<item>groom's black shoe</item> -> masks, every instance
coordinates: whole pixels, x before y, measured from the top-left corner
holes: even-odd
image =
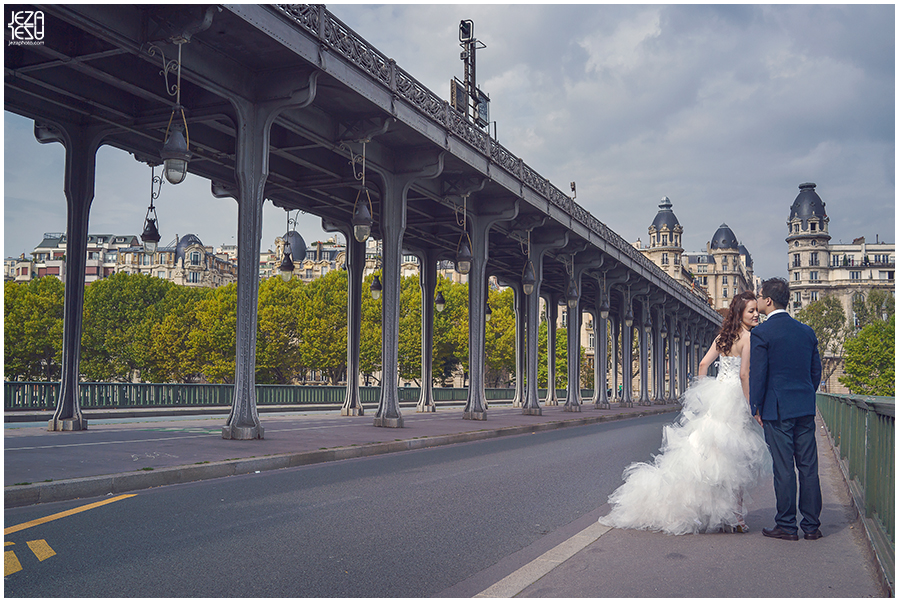
[[[763,535],[767,537],[780,539],[792,541],[796,541],[800,539],[796,533],[790,533],[777,526],[771,529],[765,528],[762,529]]]
[[[816,540],[823,537],[823,535],[820,530],[817,529],[815,532],[805,533],[804,535],[804,539],[809,540]]]

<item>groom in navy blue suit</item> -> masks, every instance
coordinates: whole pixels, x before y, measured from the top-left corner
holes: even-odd
[[[763,282],[758,300],[759,312],[766,315],[767,319],[751,331],[750,381],[750,411],[762,425],[773,460],[774,485],[776,497],[776,527],[762,530],[765,536],[787,540],[798,540],[797,519],[797,480],[795,466],[799,477],[799,509],[801,516],[800,526],[807,541],[821,538],[819,515],[823,507],[818,472],[815,417],[816,407],[816,393],[822,370],[815,333],[810,327],[793,319],[785,310],[790,298],[789,285],[784,279],[774,278]]]

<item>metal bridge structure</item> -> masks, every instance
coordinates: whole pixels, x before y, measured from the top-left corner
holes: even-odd
[[[514,154],[319,5],[72,5],[5,6],[6,14],[21,8],[41,14],[39,42],[10,44],[16,32],[7,26],[4,71],[5,110],[33,119],[38,141],[63,144],[66,151],[64,187],[67,205],[67,274],[83,275],[97,151],[102,144],[119,148],[150,164],[159,164],[161,147],[173,120],[185,122],[191,156],[186,171],[209,180],[215,197],[236,199],[238,212],[238,257],[236,363],[232,409],[222,433],[225,439],[263,438],[255,397],[255,359],[262,209],[266,200],[287,211],[299,210],[321,217],[325,230],[344,232],[348,242],[348,386],[342,414],[363,414],[358,391],[361,289],[366,248],[353,237],[353,216],[362,198],[372,211],[372,236],[382,241],[383,312],[382,385],[374,426],[403,427],[397,391],[400,283],[400,266],[403,254],[418,255],[423,299],[423,388],[417,411],[434,411],[430,374],[437,262],[456,258],[462,239],[472,251],[469,291],[470,384],[463,418],[487,420],[484,386],[485,305],[489,275],[515,290],[517,329],[517,405],[527,414],[540,414],[537,337],[541,297],[547,301],[551,319],[561,299],[569,303],[568,359],[580,358],[580,322],[586,313],[596,324],[595,383],[593,400],[581,400],[578,361],[570,361],[565,410],[580,411],[584,401],[601,409],[615,403],[631,406],[678,398],[719,326],[720,315]],[[62,378],[51,430],[81,430],[88,426],[78,403],[79,351],[84,291],[83,279],[69,278],[65,291]],[[620,399],[609,400],[607,370],[607,329],[612,333],[614,366],[618,345],[626,368],[631,366],[632,343],[637,336],[641,370],[639,391],[634,392],[626,369]],[[176,74],[168,71],[178,59],[177,101],[170,93]],[[358,174],[363,153],[367,178],[364,190]],[[528,263],[533,269],[533,289],[524,277]],[[560,404],[554,393],[544,404]]]

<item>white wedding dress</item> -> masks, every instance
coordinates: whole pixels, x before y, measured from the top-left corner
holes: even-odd
[[[684,394],[682,412],[674,423],[664,427],[662,447],[651,463],[633,463],[623,473],[624,484],[610,495],[611,513],[599,519],[602,524],[614,527],[660,531],[672,534],[696,533],[739,524],[736,513],[745,514],[744,505],[750,502],[746,493],[756,485],[761,475],[771,473],[771,460],[761,427],[751,415],[741,387],[739,357],[720,356],[718,377],[697,379]]]

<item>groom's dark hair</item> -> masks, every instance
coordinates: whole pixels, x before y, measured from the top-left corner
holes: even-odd
[[[767,297],[771,298],[777,309],[785,309],[790,301],[790,290],[788,282],[782,278],[776,277],[767,280],[762,283],[761,290],[761,295],[763,298]]]

